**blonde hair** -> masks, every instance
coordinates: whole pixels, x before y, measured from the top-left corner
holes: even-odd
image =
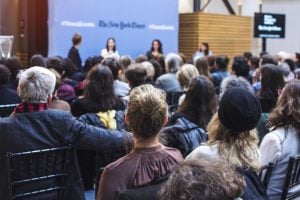
[[[128,126],[132,129],[134,136],[144,139],[152,138],[158,134],[163,125],[165,117],[167,116],[167,109],[168,107],[166,101],[166,94],[162,90],[154,88],[151,84],[146,84],[137,87],[132,90],[129,99],[128,109],[127,114],[127,118],[129,122]]]
[[[237,167],[241,167],[249,169],[258,172],[260,168],[259,159],[258,161],[259,155],[258,148],[257,143],[258,145],[258,138],[257,133],[255,129],[238,133],[234,133],[225,127],[220,121],[217,112],[208,124],[207,128],[209,136],[208,145],[213,145],[218,143],[218,151],[219,155],[229,162],[231,164]]]
[[[182,87],[186,90],[188,87],[190,80],[194,78],[199,76],[199,73],[197,69],[194,65],[188,64],[184,64],[179,70],[176,75]]]

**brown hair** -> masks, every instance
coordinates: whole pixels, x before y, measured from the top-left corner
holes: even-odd
[[[232,165],[256,171],[259,171],[260,165],[258,159],[258,148],[257,146],[258,142],[258,138],[257,133],[255,129],[249,131],[245,131],[240,133],[234,133],[225,127],[220,121],[217,112],[207,126],[208,134],[209,139],[207,143],[209,145],[219,144],[218,151],[219,155],[229,162]]]
[[[172,199],[185,200],[189,199],[206,200],[208,199],[213,200],[233,200],[241,195],[244,189],[245,185],[243,178],[239,173],[234,170],[234,168],[229,165],[225,161],[217,160],[211,160],[204,157],[201,161],[195,160],[190,160],[186,161],[179,166],[171,175],[167,182],[162,187],[159,193],[159,198],[157,199],[164,200],[174,200]]]
[[[209,69],[209,64],[207,60],[208,59],[202,58],[196,58],[196,61],[195,59],[194,64],[198,70],[200,75],[203,75],[207,77],[207,78],[211,78],[210,72]]]
[[[300,114],[299,110],[300,106],[300,81],[296,80],[287,85],[284,89],[277,102],[277,105],[271,113],[269,117],[268,124],[269,127],[274,127],[275,129],[280,127],[284,127],[290,125],[294,127],[298,130],[300,130]]]
[[[146,84],[140,86],[133,89],[130,94],[128,106],[127,117],[129,122],[128,126],[132,129],[134,136],[142,139],[146,139],[154,137],[158,134],[163,125],[164,120],[167,115],[167,109],[168,107],[166,101],[166,94],[162,90],[154,88],[152,85]]]
[[[74,46],[79,44],[82,40],[82,36],[78,33],[75,33],[72,38],[72,42]]]

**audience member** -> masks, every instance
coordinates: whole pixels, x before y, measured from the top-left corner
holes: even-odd
[[[22,66],[21,62],[19,58],[15,56],[14,56],[7,59],[6,62],[5,66],[9,69],[11,73],[10,80],[8,84],[9,87],[14,90],[17,90],[18,84],[18,74],[22,68]]]
[[[151,48],[146,54],[148,60],[154,59],[158,59],[159,56],[163,55],[163,46],[160,40],[159,39],[155,39],[152,41]]]
[[[153,59],[149,60],[149,62],[153,65],[155,72],[153,79],[154,82],[156,82],[157,78],[162,75],[164,70],[163,68],[157,60]]]
[[[215,56],[209,56],[207,57],[206,58],[208,62],[209,68],[210,73],[216,72],[216,69]]]
[[[245,185],[243,178],[240,174],[238,174],[234,168],[227,163],[221,160],[210,160],[205,158],[201,158],[201,160],[192,160],[186,161],[179,166],[171,175],[167,182],[162,187],[158,199],[161,200],[172,200],[176,199],[187,200],[234,200],[239,199],[243,192]]]
[[[192,79],[199,76],[199,73],[197,69],[194,65],[189,64],[185,64],[181,67],[180,67],[176,74],[177,79],[178,79],[180,84],[183,89],[183,91],[187,91],[191,78]]]
[[[48,105],[55,87],[55,75],[47,69],[40,67],[33,67],[26,70],[19,75],[19,83],[18,90],[22,102],[10,117],[0,119],[0,128],[1,126],[0,137],[2,142],[0,146],[0,159],[5,161],[7,152],[20,152],[48,148],[60,147],[71,144],[72,148],[99,151],[103,151],[110,148],[115,143],[121,142],[129,136],[123,132],[115,130],[108,130],[87,125],[83,123],[76,121],[74,117],[68,112],[52,109],[48,109]],[[85,199],[76,156],[75,151],[71,151],[69,155],[69,164],[66,172],[68,175],[65,181],[65,187],[63,195],[63,199],[68,199],[81,200]],[[7,164],[0,164],[0,194],[1,199],[9,199],[8,193],[9,189]],[[39,199],[57,199],[57,190],[49,191],[46,196],[43,192]],[[38,183],[32,183],[32,187],[36,188]]]
[[[85,88],[84,95],[83,97],[76,100],[72,103],[71,107],[71,111],[74,116],[80,116],[86,113],[93,113],[104,112],[108,110],[124,110],[125,108],[123,104],[119,98],[115,94],[113,84],[113,75],[110,69],[107,66],[97,65],[89,72],[87,79],[87,84]]]
[[[299,109],[300,103],[300,81],[295,81],[288,84],[284,89],[279,98],[276,106],[270,114],[268,122],[269,127],[272,131],[266,135],[263,139],[260,147],[261,159],[261,164],[266,165],[269,163],[274,163],[274,167],[271,175],[267,190],[268,194],[271,200],[281,199],[281,194],[284,183],[286,177],[285,172],[286,174],[289,159],[292,155],[294,157],[299,155],[300,142],[299,141],[300,119]],[[300,189],[297,185],[297,187],[290,191],[289,190],[289,194],[295,194],[300,191]]]
[[[209,68],[209,64],[206,58],[197,58],[194,60],[194,64],[198,70],[199,74],[205,76],[210,79],[211,79],[211,76]]]
[[[295,53],[295,58],[294,63],[295,61],[295,66],[296,68],[300,68],[300,53]]]
[[[286,83],[288,83],[294,80],[295,76],[294,72],[291,69],[290,65],[284,61],[285,62],[282,62],[279,66],[279,68],[282,72],[285,84]]]
[[[217,94],[221,93],[220,92],[220,87],[222,80],[228,76],[229,76],[229,72],[227,70],[227,66],[229,61],[227,57],[225,56],[219,56],[215,58],[216,71],[215,72],[210,75],[212,75],[212,79],[214,84],[216,88]]]
[[[75,33],[72,38],[72,44],[73,44],[68,53],[68,58],[72,60],[77,69],[77,71],[82,71],[82,61],[79,53],[79,49],[82,43],[82,37],[79,33]]]
[[[144,66],[140,63],[136,64],[131,64],[127,69],[125,72],[125,76],[128,82],[131,89],[132,89],[140,85],[145,84],[145,83],[147,76],[147,70],[143,67]]]
[[[171,53],[167,55],[165,61],[166,65],[166,69],[167,73],[160,76],[156,81],[156,85],[160,88],[164,90],[166,92],[180,92],[182,91],[182,87],[181,87],[179,82],[176,76],[176,74],[179,69],[182,65],[183,63],[181,58],[179,55],[172,53]]]
[[[257,148],[258,139],[255,127],[260,118],[261,112],[260,103],[254,95],[242,88],[233,88],[226,91],[220,101],[218,112],[214,115],[207,128],[208,130],[208,144],[202,145],[193,151],[187,158],[187,160],[194,159],[200,160],[204,156],[214,159],[220,158],[228,161],[233,166],[237,168],[240,173],[244,176],[246,183],[246,187],[241,199],[268,199],[264,191],[264,189],[257,175],[260,168],[258,146]]]
[[[116,199],[118,193],[130,188],[140,187],[154,182],[167,176],[173,171],[182,160],[182,154],[177,150],[172,148],[166,147],[159,143],[158,138],[160,130],[167,122],[167,113],[168,107],[166,101],[166,97],[164,92],[148,84],[146,84],[133,89],[130,95],[127,114],[125,119],[127,124],[132,130],[134,138],[134,148],[131,153],[106,167],[102,175],[97,196],[97,200]]]
[[[113,58],[106,58],[102,61],[102,65],[107,66],[108,66],[111,71],[113,75],[114,80],[113,84],[115,95],[119,97],[127,96],[129,93],[130,88],[128,84],[128,83],[121,81],[118,79],[119,77],[122,73],[122,69],[119,63]]]
[[[259,65],[260,59],[258,57],[254,56],[250,59],[250,70],[249,74],[251,78],[251,83],[255,83],[255,82],[259,81],[259,77],[256,76],[259,74]]]
[[[172,115],[169,126],[165,127],[162,131],[167,146],[173,147],[179,149],[184,157],[185,157],[202,143],[207,141],[206,127],[211,118],[217,109],[218,101],[217,97],[213,83],[204,76],[200,76],[191,80],[189,87],[187,91],[186,96],[183,102],[179,107],[177,112],[173,115]]]
[[[250,83],[244,78],[242,77],[228,76],[230,77],[227,77],[222,81],[220,89],[220,95],[219,93],[220,99],[226,91],[232,88],[243,88],[253,94],[254,94],[254,90]]]
[[[235,57],[232,65],[232,72],[235,76],[240,77],[242,77],[246,79],[246,80],[250,80],[249,75],[250,68],[246,60],[242,57]]]
[[[143,55],[140,55],[136,57],[135,62],[136,63],[141,63],[147,61],[148,61],[148,60],[147,56]]]
[[[41,55],[40,54],[36,54],[32,56],[29,63],[29,67],[38,66],[42,67],[47,68],[46,59],[47,58],[45,58]]]
[[[106,48],[102,49],[101,52],[101,56],[104,58],[113,58],[118,61],[120,57],[119,52],[117,50],[116,46],[116,42],[115,38],[111,37],[107,39],[106,44]]]
[[[146,79],[145,82],[147,84],[155,85],[154,79],[155,71],[154,67],[151,62],[147,61],[143,62],[140,64],[146,69],[147,73]]]
[[[10,70],[5,66],[1,64],[0,65],[0,92],[1,96],[0,101],[0,105],[16,104],[20,103],[20,99],[16,91],[8,87],[7,85],[9,82],[11,74]]]
[[[59,100],[52,100],[49,104],[49,108],[54,109],[61,110],[63,111],[70,112],[71,110],[70,104],[68,102],[61,100],[57,99]]]
[[[249,62],[253,56],[251,52],[244,52],[243,55],[243,57],[249,66]]]

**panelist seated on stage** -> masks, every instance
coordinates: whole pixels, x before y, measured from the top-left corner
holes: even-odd
[[[115,38],[111,37],[112,38],[108,38],[106,44],[106,48],[102,49],[101,52],[101,56],[104,58],[115,58],[113,59],[119,60],[120,56],[118,51],[117,50],[116,46],[116,42]]]

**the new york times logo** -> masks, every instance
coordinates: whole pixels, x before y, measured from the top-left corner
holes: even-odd
[[[99,27],[104,28],[114,28],[122,30],[125,29],[145,29],[147,25],[139,23],[135,22],[124,22],[122,21],[118,22],[112,21],[108,21],[100,20],[98,24]]]

